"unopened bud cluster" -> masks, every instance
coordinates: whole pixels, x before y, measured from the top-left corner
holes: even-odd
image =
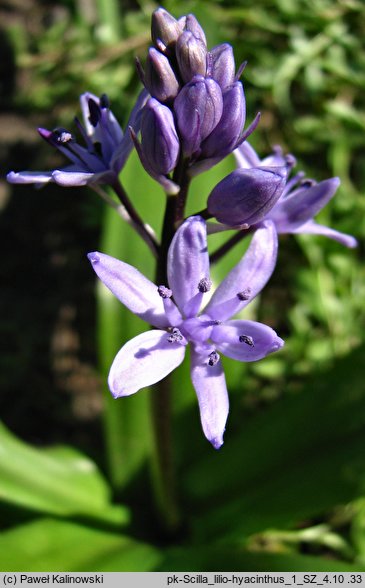
[[[194,15],[189,14],[177,20],[164,9],[159,7],[152,15],[152,36],[153,46],[149,49],[144,68],[138,62],[138,69],[142,80],[151,97],[144,108],[142,115],[141,143],[133,132],[133,137],[142,163],[149,174],[160,182],[169,193],[179,190],[166,176],[174,170],[180,161],[193,173],[209,168],[234,150],[245,137],[243,130],[246,112],[243,85],[237,78],[232,46],[224,43],[208,50],[204,32]]]

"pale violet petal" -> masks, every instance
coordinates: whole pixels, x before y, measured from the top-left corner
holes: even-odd
[[[249,143],[245,140],[238,148],[233,151],[236,161],[237,167],[249,169],[249,168],[256,167],[261,165],[261,161],[256,152]]]
[[[115,397],[127,396],[133,394],[142,388],[152,385],[160,381],[182,363],[185,353],[185,346],[176,343],[172,343],[168,341],[169,334],[165,331],[155,330],[150,330],[139,335],[126,343],[121,349],[116,356],[109,372],[108,383],[111,393]]]
[[[123,304],[136,315],[155,327],[162,328],[169,326],[165,313],[162,299],[158,293],[158,287],[132,266],[105,254],[97,252],[87,254],[94,270],[100,279]]]
[[[340,183],[339,178],[331,178],[316,184],[307,186],[305,183],[286,197],[282,198],[274,207],[267,217],[271,219],[275,222],[278,233],[283,233],[290,232],[313,218],[330,200],[334,195]]]
[[[225,377],[220,360],[214,365],[209,365],[208,361],[209,353],[208,347],[206,356],[200,348],[199,352],[191,346],[191,374],[192,382],[196,392],[199,404],[201,424],[205,435],[215,449],[219,449],[223,443],[223,437],[229,410],[229,403]]]
[[[223,321],[229,318],[244,308],[262,289],[270,278],[275,267],[277,255],[277,234],[274,223],[270,221],[264,221],[255,232],[250,245],[242,259],[231,271],[216,290],[204,311],[207,314],[212,318]]]
[[[313,221],[308,221],[308,222],[289,232],[296,234],[312,234],[321,235],[329,238],[335,240],[345,246],[349,248],[353,248],[357,247],[358,243],[356,239],[352,236],[348,234],[340,232],[330,228],[323,225],[318,224]]]
[[[119,172],[124,166],[133,147],[133,143],[129,129],[131,127],[137,136],[140,130],[141,122],[142,109],[146,102],[149,96],[148,92],[144,88],[140,93],[137,99],[125,128],[126,131],[120,144],[113,156],[110,166],[119,173]]]
[[[260,360],[269,354],[281,348],[284,343],[274,330],[268,326],[258,322],[242,320],[231,320],[224,324],[212,327],[211,339],[216,346],[216,349],[226,356],[239,361],[247,362]]]
[[[184,308],[194,297],[194,300],[189,309],[189,316],[193,316],[198,312],[201,301],[201,297],[195,297],[199,292],[199,285],[202,280],[209,280],[209,257],[207,248],[206,225],[205,221],[199,216],[194,216],[187,219],[181,226],[176,233],[170,246],[168,254],[167,271],[169,286],[172,291],[175,302],[181,311],[184,312]]]
[[[52,172],[25,171],[19,172],[12,172],[7,173],[7,180],[9,183],[20,184],[40,184],[47,183],[52,181]]]
[[[99,105],[100,101],[97,96],[90,92],[86,92],[80,95],[80,103],[83,119],[84,126],[86,130],[86,132],[89,137],[93,137],[95,130],[94,126],[91,123],[89,118],[90,114],[89,109],[89,100],[91,99],[95,101]]]
[[[62,169],[58,170],[54,170],[52,173],[52,179],[58,184],[65,187],[83,186],[86,185],[94,180],[96,174],[90,172],[78,171],[70,171],[66,169]]]

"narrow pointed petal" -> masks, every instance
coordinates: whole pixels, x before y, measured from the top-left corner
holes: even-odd
[[[159,328],[166,328],[169,324],[164,312],[163,302],[158,293],[158,287],[132,266],[105,254],[97,252],[87,254],[89,259],[95,272],[101,280],[118,299],[130,310],[148,323]]]
[[[40,184],[47,183],[52,181],[52,172],[25,171],[19,172],[12,172],[14,171],[8,173],[6,178],[9,183],[20,184]]]
[[[207,248],[206,225],[205,221],[199,216],[195,216],[187,219],[176,232],[169,249],[168,255],[167,270],[169,285],[171,289],[176,303],[180,310],[183,311],[185,306],[199,291],[199,285],[202,279],[209,279],[209,257]]]
[[[211,339],[215,344],[218,351],[230,358],[245,362],[256,361],[281,348],[284,343],[274,330],[268,326],[258,322],[241,320],[231,320],[222,325],[214,326],[211,335]]]
[[[330,200],[334,195],[340,183],[339,178],[332,178],[313,185],[304,183],[304,184],[286,197],[281,199],[268,216],[275,222],[278,232],[284,233],[297,228],[313,218]]]
[[[249,143],[245,141],[236,149],[235,149],[233,153],[236,159],[237,167],[241,168],[248,169],[252,167],[257,167],[261,165],[261,161],[256,152]]]
[[[52,173],[52,179],[58,184],[65,187],[82,186],[92,182],[96,178],[96,174],[92,173],[93,172],[76,171],[65,169],[55,170]]]
[[[84,125],[86,132],[89,137],[93,137],[95,131],[95,127],[92,124],[90,120],[90,114],[89,101],[91,100],[98,104],[99,104],[99,98],[91,92],[86,92],[80,95],[80,104],[82,115]]]
[[[266,221],[256,230],[249,247],[242,259],[231,271],[217,289],[213,295],[204,312],[214,319],[223,321],[229,318],[241,310],[260,292],[271,276],[276,264],[278,239],[274,223],[270,221]]]
[[[108,380],[109,387],[112,394],[115,398],[133,394],[142,388],[149,386],[161,380],[182,363],[185,353],[185,347],[177,343],[172,343],[168,341],[168,334],[166,331],[152,330],[141,334],[126,343],[121,349],[116,356],[110,370]]]
[[[111,161],[111,167],[118,172],[123,168],[133,147],[133,141],[129,132],[126,132],[119,146],[116,150]],[[127,124],[125,128],[127,129],[132,128],[137,135],[140,130],[141,124],[142,109],[146,102],[149,96],[148,92],[144,88],[140,93],[134,106]]]
[[[208,365],[208,358],[203,353],[197,352],[192,346],[191,351],[191,374],[192,382],[196,392],[199,404],[201,422],[204,434],[215,449],[219,449],[223,443],[223,436],[228,415],[229,409],[229,402],[224,373],[220,360],[214,365]]]
[[[324,236],[334,240],[349,248],[353,248],[357,247],[358,243],[356,239],[352,236],[348,234],[340,232],[325,226],[318,224],[313,221],[308,221],[308,222],[298,227],[295,230],[287,231],[296,234],[315,234]]]
[[[295,158],[291,155],[284,155],[282,149],[279,145],[273,146],[273,152],[262,160],[261,161],[261,166],[273,166],[271,167],[287,165],[289,156],[292,168],[296,163]]]

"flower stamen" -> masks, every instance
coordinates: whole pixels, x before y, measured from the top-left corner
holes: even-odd
[[[170,333],[171,333],[168,338],[168,342],[173,343],[175,343],[182,342],[184,338],[180,330],[176,327],[172,327],[174,328],[169,329]]]
[[[237,293],[237,296],[240,301],[245,301],[249,299],[251,294],[251,288],[249,287],[245,289],[244,290]]]
[[[207,277],[205,277],[200,280],[198,285],[198,289],[200,293],[205,293],[207,292],[211,289],[212,285],[212,281]]]
[[[220,355],[215,350],[211,352],[208,357],[208,365],[210,366],[214,366],[218,363],[220,359]]]
[[[240,335],[239,337],[239,341],[240,343],[244,343],[250,346],[250,347],[254,347],[254,342],[252,337],[247,335]]]

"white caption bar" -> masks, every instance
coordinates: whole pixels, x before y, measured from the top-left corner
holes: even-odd
[[[164,588],[187,585],[198,588],[209,586],[220,588],[225,585],[233,588],[256,585],[304,586],[308,588],[315,586],[321,586],[334,588],[340,586],[365,588],[365,572],[350,573],[346,572],[314,572],[296,573],[264,572],[258,573],[218,572],[202,573],[180,572],[145,572],[71,573],[43,572],[39,573],[11,572],[1,572],[0,577],[0,584],[9,588],[42,585],[56,586],[61,585],[101,585],[106,588]]]

